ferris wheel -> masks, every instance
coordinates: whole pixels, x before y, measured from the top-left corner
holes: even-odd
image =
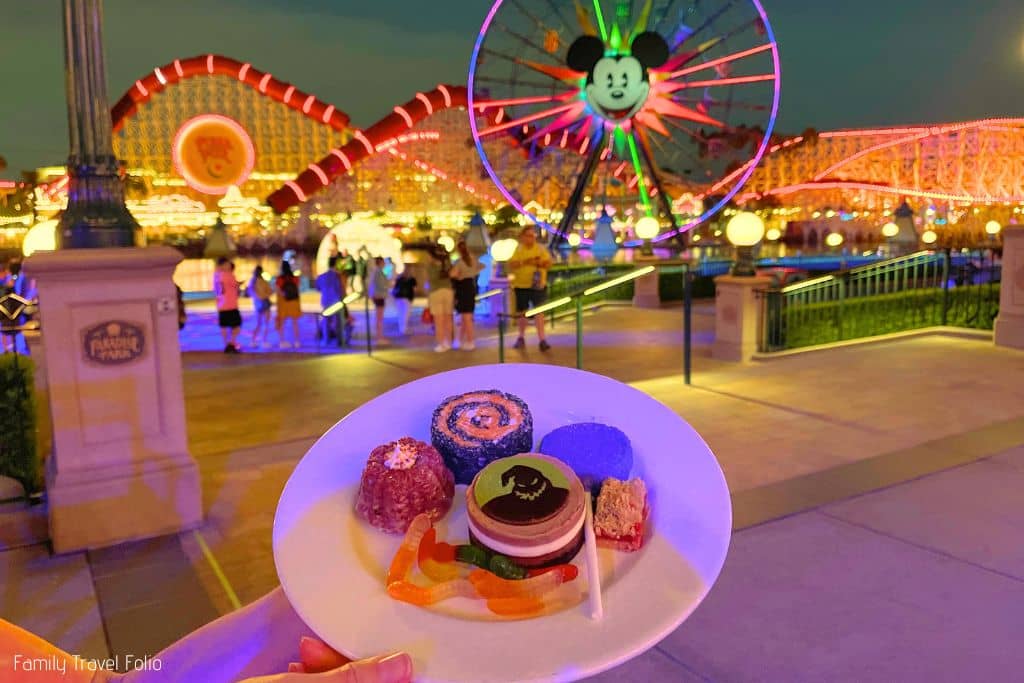
[[[468,82],[470,126],[484,169],[507,200],[530,220],[554,234],[553,245],[575,229],[583,206],[616,215],[627,225],[647,215],[658,219],[661,230],[656,243],[683,234],[720,210],[746,182],[769,145],[779,105],[780,85],[779,56],[773,32],[760,0],[495,0],[479,32],[472,55]],[[560,210],[541,215],[536,206],[556,201]]]

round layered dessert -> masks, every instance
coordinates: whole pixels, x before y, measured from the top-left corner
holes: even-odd
[[[371,452],[361,478],[355,508],[357,516],[387,533],[404,533],[417,515],[427,512],[433,522],[445,515],[450,509],[454,494],[454,479],[437,450],[431,445],[409,437],[378,446]]]
[[[543,438],[539,447],[540,452],[557,458],[568,464],[580,478],[585,486],[597,495],[604,480],[610,478],[627,479],[632,468],[633,456],[630,440],[620,429],[604,424],[592,422],[572,424],[557,428]]]
[[[522,454],[491,462],[476,475],[466,492],[469,533],[471,542],[491,552],[507,556],[522,567],[539,568],[570,562],[583,544],[586,496],[580,480],[565,463],[555,458],[539,454]]]
[[[533,420],[527,405],[516,396],[495,390],[481,390],[447,398],[434,410],[431,426],[431,440],[453,473],[457,484],[469,484],[477,473],[489,463],[497,459],[533,450]]]

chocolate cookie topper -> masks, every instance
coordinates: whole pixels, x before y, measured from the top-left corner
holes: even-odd
[[[495,520],[511,524],[532,524],[549,518],[556,514],[566,502],[569,492],[569,483],[564,474],[553,464],[527,455],[521,455],[502,459],[492,463],[481,472],[474,486],[475,500],[485,514]]]

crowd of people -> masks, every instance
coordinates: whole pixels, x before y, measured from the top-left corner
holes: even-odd
[[[335,245],[329,251],[326,269],[315,278],[314,285],[319,294],[320,304],[317,333],[327,339],[349,343],[355,322],[348,309],[349,293],[354,291],[372,301],[374,309],[372,332],[378,346],[391,343],[385,332],[385,314],[392,305],[399,335],[404,337],[410,334],[413,302],[421,285],[408,269],[399,270],[390,260],[380,256],[371,257],[364,247],[355,258]],[[247,283],[238,282],[234,264],[228,257],[218,261],[214,281],[214,292],[225,353],[234,354],[241,351],[239,339],[244,321],[238,305],[243,294],[253,301],[254,319],[251,342],[253,348],[269,348],[272,310],[276,308],[275,327],[280,348],[300,348],[301,282],[287,257],[282,260],[279,275],[270,279],[260,265],[256,267]],[[452,255],[443,245],[435,244],[427,248],[426,283],[427,304],[422,317],[423,324],[432,326],[436,352],[441,353],[454,349],[471,350],[476,348],[475,313],[479,290],[478,277],[485,267],[463,241],[458,241]],[[538,242],[535,228],[522,230],[517,248],[507,265],[513,284],[518,333],[514,348],[525,349],[528,321],[524,313],[543,304],[547,301],[547,277],[553,261],[546,248]],[[532,315],[541,351],[551,349],[545,334],[544,314]]]

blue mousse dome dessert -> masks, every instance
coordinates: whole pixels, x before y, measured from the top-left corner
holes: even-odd
[[[578,423],[557,428],[544,437],[538,449],[540,453],[558,458],[570,466],[581,480],[584,486],[596,495],[600,489],[602,482],[609,477],[624,480],[628,479],[632,468],[633,456],[630,440],[620,429],[599,423]]]

